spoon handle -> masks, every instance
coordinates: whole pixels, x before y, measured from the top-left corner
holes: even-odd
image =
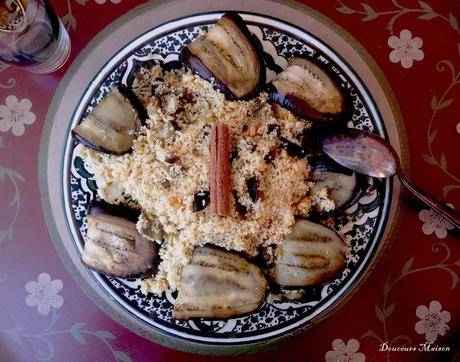
[[[429,195],[425,192],[421,190],[417,187],[405,177],[402,173],[398,173],[398,176],[402,184],[410,191],[422,201],[447,220],[457,228],[460,229],[460,214],[447,206],[440,201]]]

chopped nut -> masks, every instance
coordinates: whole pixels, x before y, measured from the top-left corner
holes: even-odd
[[[165,112],[170,114],[174,114],[177,110],[179,107],[179,102],[178,98],[171,94],[169,95],[164,97],[166,101],[165,108]]]
[[[264,127],[260,125],[256,128],[256,134],[259,136],[263,135],[264,131]]]
[[[269,216],[265,215],[261,216],[257,219],[258,224],[263,227],[268,227],[271,221]]]
[[[167,179],[163,179],[160,183],[161,188],[166,189],[167,189],[171,186],[171,182]]]
[[[155,161],[155,155],[153,154],[149,154],[151,155],[146,156],[144,160],[145,163],[147,163]]]
[[[309,197],[305,196],[296,204],[294,206],[298,215],[304,216],[308,216],[309,213],[312,205],[311,199]]]
[[[169,204],[173,207],[179,208],[179,207],[183,206],[183,202],[181,197],[175,195],[170,197],[169,196],[168,202],[169,200]]]

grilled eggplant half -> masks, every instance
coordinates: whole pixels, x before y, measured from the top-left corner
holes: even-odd
[[[313,121],[324,123],[334,122],[340,120],[344,115],[345,111],[349,106],[348,101],[339,85],[340,79],[337,75],[324,68],[323,64],[316,60],[300,56],[291,58],[286,69],[274,78],[269,88],[270,98],[298,116]]]
[[[106,153],[120,155],[130,151],[137,131],[145,121],[147,115],[140,102],[130,90],[120,85],[111,89],[101,102],[95,107],[81,123],[72,130],[73,136],[79,141],[87,146]]]
[[[290,287],[304,287],[319,284],[335,276],[341,271],[345,264],[345,259],[347,251],[347,246],[339,235],[333,230],[322,225],[303,219],[298,219],[294,225],[291,233],[285,242],[278,247],[273,273],[274,280],[278,285]]]
[[[195,248],[191,262],[183,268],[178,296],[174,305],[173,315],[174,319],[186,319],[198,317],[220,319],[252,312],[260,306],[266,294],[267,282],[263,274],[259,268],[249,262],[244,258],[231,252],[221,250],[216,248],[206,246]]]
[[[247,99],[257,94],[265,84],[266,72],[260,45],[257,39],[252,35],[241,17],[236,12],[228,12],[220,18],[214,26],[182,50],[179,59],[189,67],[192,71],[205,79],[213,82],[215,87],[222,92],[230,99]]]
[[[310,164],[313,170],[312,176],[316,182],[312,188],[311,193],[314,194],[318,192],[325,187],[327,187],[329,191],[329,198],[333,200],[337,209],[351,205],[359,198],[361,187],[361,183],[357,174],[354,172],[338,164],[327,156],[315,158],[310,160]]]
[[[84,249],[82,255],[82,261],[86,266],[95,271],[108,275],[116,277],[131,277],[140,275],[153,270],[157,262],[157,251],[155,243],[148,240],[138,233],[136,229],[136,211],[121,206],[109,205],[103,202],[93,202],[89,210],[87,217],[87,233],[85,239]]]

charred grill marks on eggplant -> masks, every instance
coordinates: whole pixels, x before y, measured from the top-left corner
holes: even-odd
[[[252,312],[260,306],[265,296],[268,285],[266,279],[259,268],[242,257],[234,253],[207,246],[195,248],[191,262],[183,268],[179,291],[173,311],[174,319],[185,319],[201,317],[206,318],[225,318]]]
[[[333,200],[337,209],[351,206],[352,202],[356,200],[360,193],[361,187],[363,182],[359,182],[358,175],[354,172],[346,168],[335,162],[326,155],[310,159],[310,164],[313,170],[312,175],[315,182],[311,192],[315,193],[326,187],[329,191],[328,194],[329,198]]]
[[[208,80],[213,80],[216,88],[222,91],[229,99],[246,99],[256,94],[265,83],[265,64],[256,40],[238,14],[230,12],[221,17],[213,27],[182,50],[179,58],[196,73]]]
[[[282,72],[276,76],[272,82],[270,98],[288,109],[296,115],[317,122],[326,123],[340,120],[347,106],[345,97],[337,81],[337,75],[326,69],[323,64],[316,60],[305,57],[295,57],[290,59],[287,68]]]
[[[119,86],[112,89],[105,97],[86,117],[83,121],[72,130],[72,135],[79,141],[87,146],[103,152],[119,155],[121,155],[130,151],[137,132],[144,123],[146,118],[146,113],[142,106],[135,96],[125,87]]]
[[[98,272],[108,275],[118,277],[131,277],[152,271],[157,261],[157,252],[155,244],[138,233],[136,229],[136,224],[132,219],[133,211],[128,208],[124,208],[120,206],[110,205],[96,201],[90,206],[87,218],[87,231],[82,258],[82,262],[90,268]],[[123,208],[127,217],[123,217]]]
[[[347,246],[342,239],[335,231],[324,226],[304,219],[299,219],[294,225],[291,233],[285,242],[278,247],[278,254],[273,268],[274,280],[278,285],[290,287],[301,287],[320,284],[334,276],[345,266],[345,258],[347,250]]]

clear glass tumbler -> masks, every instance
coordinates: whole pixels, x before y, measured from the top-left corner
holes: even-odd
[[[47,74],[59,69],[68,59],[71,47],[69,36],[65,28],[47,0],[0,0],[0,60],[8,64],[14,65],[36,74]]]

